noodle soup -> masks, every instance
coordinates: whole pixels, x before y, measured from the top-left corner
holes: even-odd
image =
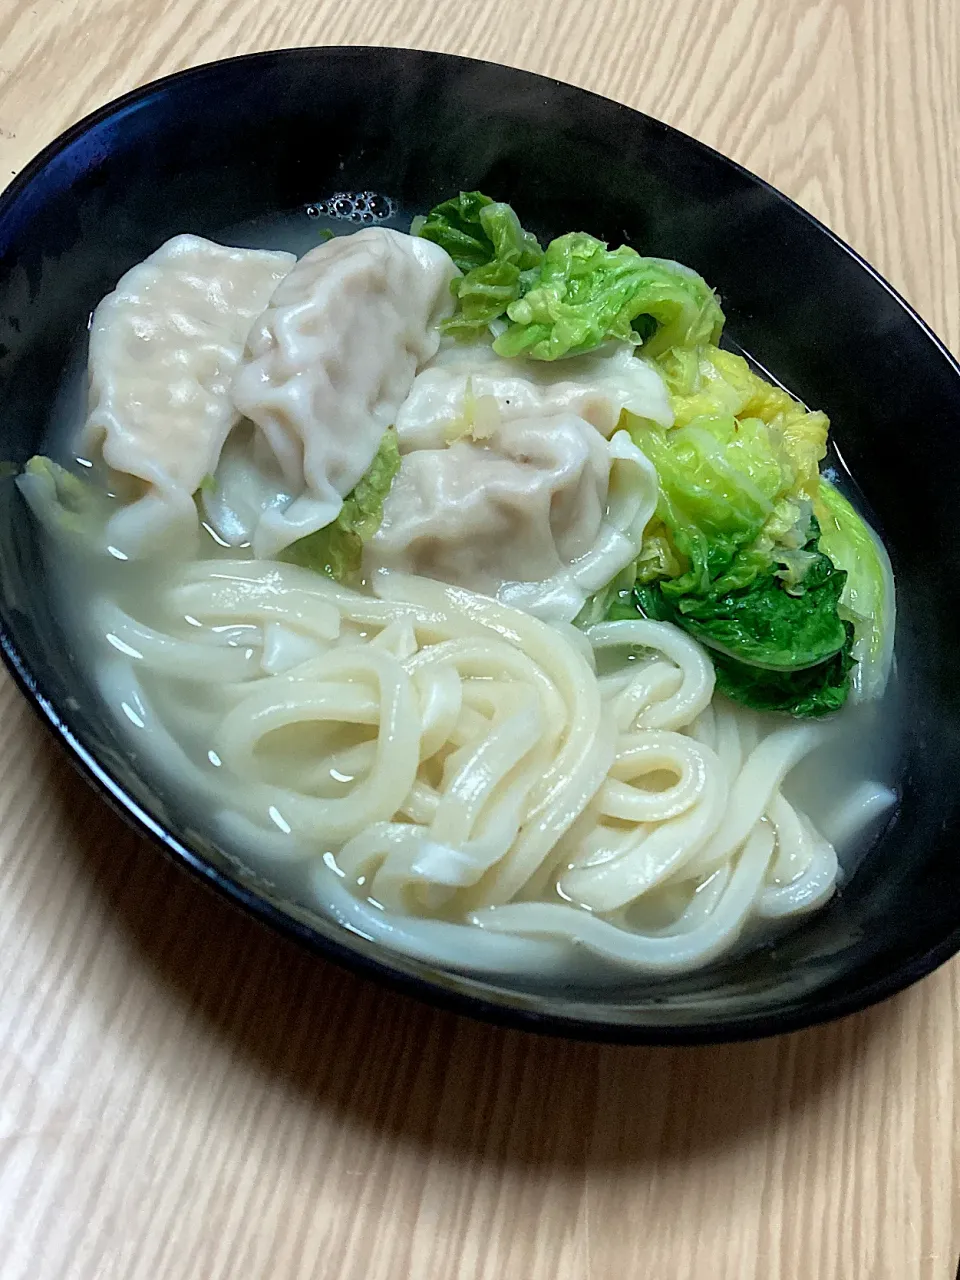
[[[139,760],[192,799],[199,826],[244,866],[357,933],[428,962],[484,973],[568,975],[578,966],[666,975],[690,971],[800,919],[834,894],[842,855],[854,855],[891,810],[893,751],[867,753],[876,716],[889,723],[894,587],[883,545],[826,469],[828,423],[718,344],[723,318],[716,296],[692,270],[571,233],[542,248],[507,207],[470,192],[440,206],[405,235],[372,213],[361,231],[309,248],[255,228],[228,238],[267,247],[237,249],[182,235],[128,273],[92,317],[86,417],[65,451],[75,467],[34,458],[19,481],[63,568],[64,530],[90,590],[63,598],[100,690],[123,724]]]

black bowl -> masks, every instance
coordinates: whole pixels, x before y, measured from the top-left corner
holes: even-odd
[[[148,86],[95,113],[45,150],[0,197],[0,456],[19,464],[44,446],[66,366],[82,347],[89,313],[125,270],[178,231],[210,235],[280,212],[292,213],[338,190],[373,190],[394,197],[405,211],[422,211],[455,190],[479,187],[513,203],[526,223],[548,235],[575,228],[691,264],[721,291],[732,339],[801,398],[829,412],[836,442],[882,524],[899,583],[900,684],[906,709],[900,803],[894,820],[829,907],[777,943],[682,979],[628,978],[615,992],[511,990],[387,955],[324,919],[311,919],[241,872],[201,833],[191,830],[173,791],[136,771],[128,747],[85,678],[52,605],[36,532],[9,477],[0,522],[0,620],[4,658],[24,691],[82,770],[119,811],[181,864],[248,911],[323,953],[441,1003],[500,1021],[588,1038],[646,1042],[722,1041],[790,1030],[866,1006],[924,975],[960,948],[960,797],[954,781],[960,759],[960,537],[954,477],[960,474],[960,367],[901,298],[833,234],[770,187],[711,150],[655,120],[586,92],[520,71],[439,54],[353,48],[272,52],[205,66]]]

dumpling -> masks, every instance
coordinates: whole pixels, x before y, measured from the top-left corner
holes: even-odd
[[[208,528],[226,545],[237,547],[250,545],[259,522],[267,510],[286,508],[294,498],[266,441],[249,422],[243,422],[234,429],[223,448],[213,483],[203,489],[200,496],[202,509]]]
[[[406,454],[384,506],[382,525],[367,547],[366,570],[393,569],[442,580],[490,595],[550,621],[572,621],[591,593],[599,590],[635,559],[657,499],[657,472],[623,430],[606,439],[584,419],[568,414],[504,422],[483,442],[462,440],[442,449],[422,449]]]
[[[436,353],[439,343],[438,323],[454,309],[449,284],[458,271],[445,251],[431,242],[377,226],[329,241],[305,255],[282,283],[252,330],[244,364],[234,381],[234,399],[239,411],[256,423],[276,457],[293,500],[286,508],[267,509],[254,532],[254,554],[266,557],[336,519],[344,499],[371,464],[385,430],[394,424],[397,410],[410,391],[417,370]]]
[[[106,537],[127,555],[141,555],[176,528],[196,529],[197,519],[192,497],[206,475],[214,471],[224,442],[239,416],[230,395],[232,378],[241,358],[250,327],[296,259],[292,254],[226,247],[190,234],[174,237],[126,274],[95,310],[90,329],[88,414],[79,447],[95,459],[99,453],[108,466],[143,483],[133,488],[138,499],[111,518]]]
[[[447,428],[463,414],[468,387],[476,403],[491,399],[490,407],[502,422],[542,414],[574,413],[590,423],[607,438],[612,434],[624,409],[670,427],[673,417],[663,380],[654,368],[625,345],[612,344],[589,354],[553,362],[499,358],[488,344],[447,345],[417,378],[398,414],[396,424],[401,451],[441,447],[448,442]]]

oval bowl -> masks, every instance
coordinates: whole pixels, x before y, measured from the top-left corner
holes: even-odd
[[[89,314],[123,272],[177,232],[217,237],[229,228],[305,207],[341,189],[388,193],[406,211],[419,212],[458,189],[480,188],[512,202],[526,223],[547,236],[575,228],[692,265],[721,292],[731,339],[800,398],[830,413],[835,441],[880,522],[897,574],[899,680],[905,715],[900,801],[893,819],[828,907],[776,942],[680,979],[628,977],[616,988],[509,986],[392,956],[319,915],[305,912],[240,868],[187,820],[174,792],[139,772],[126,741],[88,683],[58,618],[35,531],[10,477],[5,477],[0,536],[0,644],[10,672],[74,761],[117,811],[196,877],[261,920],[335,960],[443,1005],[501,1022],[578,1037],[649,1043],[717,1042],[788,1031],[862,1008],[915,981],[960,949],[960,797],[956,783],[960,713],[960,529],[955,512],[960,459],[960,367],[897,293],[830,231],[770,186],[697,141],[636,111],[549,78],[449,55],[374,48],[309,48],[249,56],[199,67],[146,86],[97,111],[47,147],[0,196],[0,456],[18,465],[40,449],[55,417],[64,370],[83,345]]]

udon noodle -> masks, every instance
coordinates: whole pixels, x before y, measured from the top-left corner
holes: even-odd
[[[105,598],[95,607],[96,624],[114,651],[100,671],[106,695],[144,720],[155,696],[175,711],[187,740],[209,742],[217,780],[170,740],[179,770],[212,793],[220,838],[277,863],[312,862],[317,899],[327,899],[332,870],[349,890],[332,904],[355,929],[417,953],[467,964],[528,964],[533,938],[578,944],[608,961],[667,974],[695,968],[723,953],[751,921],[771,921],[814,908],[831,895],[838,874],[835,850],[783,796],[780,785],[793,765],[825,739],[822,726],[794,722],[761,736],[756,717],[714,696],[714,671],[701,646],[669,625],[640,619],[561,630],[486,597],[428,580],[381,571],[366,596],[293,566],[240,560],[211,560],[184,566],[157,605],[169,629],[147,627]]]

